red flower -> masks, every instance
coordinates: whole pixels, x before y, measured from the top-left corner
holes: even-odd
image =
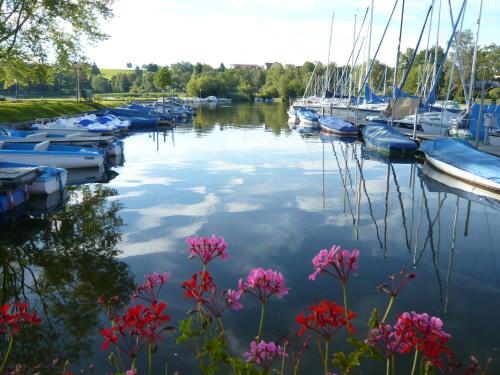
[[[184,296],[189,299],[194,299],[199,304],[203,304],[208,300],[204,297],[204,293],[210,291],[211,293],[215,293],[216,286],[211,275],[208,271],[202,271],[197,274],[194,274],[189,281],[182,282],[181,286],[185,289]],[[198,280],[198,275],[200,277]]]
[[[299,337],[302,335],[309,329],[323,336],[328,341],[342,326],[346,326],[345,315],[345,310],[343,306],[339,305],[333,301],[323,300],[316,305],[308,307],[308,310],[312,311],[312,313],[306,316],[302,311],[295,319],[301,326],[298,332]],[[354,333],[354,328],[350,322],[356,317],[355,313],[349,310],[348,314],[349,324],[348,328],[351,333]]]
[[[32,313],[28,312],[27,305],[26,303],[21,303],[17,302],[12,305],[6,304],[0,307],[0,334],[12,336],[22,331],[23,328],[33,325],[39,325],[41,321],[40,317],[34,312]]]

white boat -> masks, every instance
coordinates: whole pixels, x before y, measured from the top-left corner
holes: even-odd
[[[297,112],[293,106],[292,104],[287,111],[288,117],[289,115],[289,120],[287,120],[291,123],[298,124],[299,122],[299,118],[297,114]]]
[[[34,144],[23,144],[0,141],[0,161],[7,162],[12,162],[25,164],[44,165],[63,168],[85,168],[98,167],[104,164],[105,155],[104,151],[92,148],[82,148],[75,146],[51,146],[49,140]]]
[[[440,138],[433,141],[425,141],[420,145],[420,149],[425,153],[426,159],[430,164],[439,170],[461,180],[477,185],[500,194],[500,158],[475,149],[468,141],[449,138]]]
[[[26,185],[29,195],[48,195],[58,191],[62,192],[67,181],[68,172],[65,169],[61,168],[42,166],[5,162],[0,162],[0,169],[2,176],[13,176],[11,183],[22,185]]]
[[[319,128],[319,116],[314,110],[310,109],[301,109],[297,110],[297,116],[298,116],[300,121],[299,124],[300,127],[311,128]]]

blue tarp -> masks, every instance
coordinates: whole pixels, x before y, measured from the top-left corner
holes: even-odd
[[[496,115],[497,123],[495,128],[500,130],[500,106],[492,104],[493,105],[483,105],[483,113],[482,117],[480,121],[480,134],[479,132],[480,139],[484,139],[485,132],[484,123],[484,114],[492,114]],[[469,130],[472,136],[476,138],[477,126],[477,121],[479,116],[480,108],[480,104],[474,104],[470,115],[469,124]]]
[[[371,104],[387,103],[389,99],[388,97],[379,96],[374,93],[371,89],[367,83],[365,86],[365,90],[364,103]]]
[[[332,132],[341,133],[348,133],[354,135],[352,136],[357,136],[359,129],[355,126],[351,124],[346,122],[339,118],[331,115],[326,115],[319,118],[320,125],[327,130]]]
[[[442,138],[432,141],[424,141],[420,146],[421,150],[428,156],[450,165],[461,170],[483,178],[500,185],[500,158],[475,149],[468,141],[451,138]]]
[[[367,125],[363,129],[363,138],[367,144],[377,148],[389,151],[402,150],[415,151],[417,147],[416,143],[397,131],[391,125],[376,124],[372,123]]]

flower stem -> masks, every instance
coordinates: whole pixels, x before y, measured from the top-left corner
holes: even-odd
[[[217,316],[217,321],[220,331],[221,335],[224,336],[224,329],[222,321],[220,316]]]
[[[395,372],[395,357],[393,354],[391,357],[392,374],[393,375],[397,374]]]
[[[394,296],[391,296],[387,307],[381,322],[379,323],[383,324],[387,318],[392,307],[394,302],[395,298]]]
[[[152,344],[148,344],[148,375],[151,375],[152,373]]]
[[[347,291],[346,284],[342,283],[343,291],[344,307],[345,313],[346,327],[349,334],[349,336],[351,336],[351,332],[349,328],[349,319],[348,315],[347,296]]]
[[[325,345],[324,362],[324,371],[326,375],[328,372],[328,349],[329,341],[327,340],[325,340]]]
[[[284,375],[285,374],[284,370],[285,366],[285,355],[283,355],[282,358],[281,368],[280,375]],[[286,341],[285,339],[283,351],[286,355]]]
[[[386,375],[390,375],[390,359],[388,356],[386,359]]]
[[[262,302],[261,307],[261,315],[259,327],[258,334],[256,338],[257,345],[259,342],[261,337],[263,324],[264,318],[265,308],[265,304],[266,303]]]
[[[297,375],[297,374],[299,367],[300,363],[300,359],[298,359],[295,364],[294,366],[294,370],[293,375]]]
[[[415,351],[413,363],[411,373],[411,375],[414,375],[415,370],[418,356],[418,349],[415,350]]]
[[[3,373],[3,371],[6,365],[12,349],[14,338],[15,337],[11,336],[9,338],[8,348],[1,366],[0,369],[0,373]]]

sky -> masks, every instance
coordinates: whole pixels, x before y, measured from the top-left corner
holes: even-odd
[[[330,60],[340,64],[346,63],[352,50],[355,17],[357,13],[357,31],[371,0],[142,0],[116,0],[114,7],[115,18],[101,21],[101,29],[109,35],[109,39],[94,46],[87,47],[87,57],[101,68],[125,68],[128,62],[141,66],[147,63],[166,65],[181,61],[206,63],[217,68],[222,62],[227,68],[232,64],[263,64],[267,62],[301,65],[306,61],[327,61],[332,13],[334,17]],[[445,46],[451,34],[451,22],[448,1],[451,2],[453,15],[456,19],[463,0],[406,0],[401,48],[415,47],[429,7],[434,1],[434,8],[429,45],[434,45],[437,39],[440,45]],[[496,0],[484,0],[479,38],[479,44],[500,43],[495,23],[500,21],[500,3]],[[394,66],[398,39],[402,0],[400,0],[376,58],[382,62]],[[395,0],[374,0],[373,29],[371,41],[370,56],[374,57]],[[471,29],[476,32],[480,0],[468,0],[462,29]],[[428,27],[424,32],[420,48],[426,48],[428,36]],[[362,31],[358,44],[364,39],[364,45],[368,45],[368,32]],[[441,19],[438,36],[437,30],[439,1],[441,1]],[[360,54],[359,60],[367,59],[364,47]],[[370,16],[368,12],[364,30],[366,31]]]

